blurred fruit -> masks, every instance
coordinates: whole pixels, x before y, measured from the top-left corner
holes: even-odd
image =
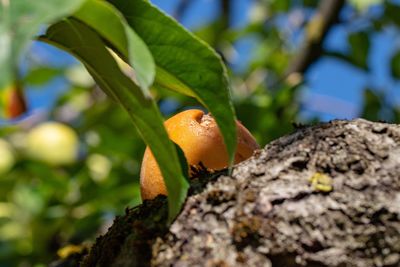
[[[67,165],[75,162],[77,158],[79,146],[78,136],[72,128],[64,124],[56,122],[46,122],[35,127],[27,134],[26,150],[28,155],[33,159],[45,162],[51,165]]]
[[[165,126],[168,134],[171,140],[180,146],[184,153],[187,160],[190,165],[198,166],[201,162],[206,168],[214,170],[222,169],[228,167],[228,154],[217,124],[211,115],[205,114],[200,110],[186,110],[172,117],[165,122]],[[160,194],[167,195],[167,191],[162,176],[155,159],[149,148],[146,148],[142,164],[140,176],[141,190],[142,199],[151,199]],[[259,147],[251,133],[237,120],[238,145],[235,156],[235,163],[238,163],[250,157],[253,153]]]
[[[18,86],[13,86],[8,88],[7,88],[5,92],[5,114],[6,118],[13,119],[18,117],[26,112],[27,110],[26,102],[24,97],[23,92]]]
[[[112,163],[107,157],[100,154],[91,154],[87,159],[87,166],[89,170],[91,178],[96,182],[99,183],[103,182],[109,175],[112,167]]]
[[[3,139],[0,138],[0,176],[7,173],[7,172],[11,170],[15,163],[15,157],[14,152],[12,147],[8,142]]]

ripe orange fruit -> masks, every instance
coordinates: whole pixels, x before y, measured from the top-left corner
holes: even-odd
[[[200,162],[207,168],[214,170],[222,169],[227,167],[229,159],[223,139],[218,127],[213,117],[200,110],[193,109],[184,111],[172,117],[165,122],[165,126],[170,139],[181,147],[184,153],[189,165],[199,166]],[[140,175],[141,195],[143,200],[155,198],[158,194],[167,195],[167,191],[160,170],[150,149],[147,147],[143,158]],[[259,146],[249,131],[237,120],[238,145],[235,156],[235,163],[238,163],[250,157]]]

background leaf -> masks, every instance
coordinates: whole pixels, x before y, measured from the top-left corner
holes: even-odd
[[[368,120],[377,121],[381,119],[382,108],[384,104],[384,98],[381,93],[377,92],[375,92],[368,88],[364,91],[364,106],[362,112],[362,117],[368,119]]]
[[[349,2],[353,5],[360,11],[362,12],[366,10],[371,6],[375,5],[380,4],[384,1],[382,0],[350,0]]]
[[[398,51],[392,56],[391,63],[391,71],[394,78],[399,79],[400,79],[400,51]]]
[[[47,83],[57,76],[63,73],[64,69],[54,68],[53,68],[46,66],[42,67],[38,67],[34,69],[33,69],[24,77],[23,82],[33,86],[38,86],[43,85]]]
[[[350,64],[355,67],[359,68],[365,71],[369,71],[368,60],[369,60],[368,56],[370,51],[370,38],[367,32],[363,31],[358,32],[353,32],[347,36],[348,43],[350,47],[349,51],[344,52],[336,51],[324,51],[324,55],[338,59]]]
[[[370,42],[369,38],[368,33],[364,32],[357,32],[350,34],[348,38],[348,41],[351,47],[351,57],[353,64],[359,67],[367,70],[368,68],[368,57],[370,46]]]
[[[1,1],[0,4],[0,68],[2,75],[0,75],[0,90],[10,82],[16,70],[20,56],[34,35],[38,32],[41,25],[47,23],[51,22],[61,17],[71,14],[81,5],[84,0],[51,0],[53,1],[41,0],[30,1],[22,0],[14,0],[10,1]]]
[[[103,42],[99,38],[92,30],[83,24],[73,19],[69,19],[51,26],[45,35],[47,36],[40,38],[63,49],[74,55],[82,61],[102,89],[107,91],[115,97],[122,105],[127,110],[140,134],[152,151],[159,165],[166,184],[169,196],[169,215],[170,221],[177,215],[186,196],[188,184],[183,176],[177,153],[172,142],[169,139],[162,122],[162,117],[152,99],[146,98],[138,87],[126,76],[121,72],[117,64],[111,55],[106,49]]]
[[[136,78],[145,95],[149,96],[149,88],[153,83],[155,75],[155,64],[152,56],[146,45],[136,33],[127,25],[125,20],[121,14],[111,5],[103,1],[89,0],[73,15],[75,17],[91,27],[99,33],[110,45],[116,49],[133,68],[135,70]]]
[[[236,130],[234,110],[230,98],[226,70],[219,56],[207,45],[181,26],[174,20],[146,1],[142,0],[134,0],[130,1],[120,0],[109,0],[124,16],[129,24],[148,46],[156,63],[156,83],[160,86],[194,97],[212,113],[222,133],[232,163],[236,146]]]
[[[394,25],[399,26],[400,26],[400,18],[399,14],[400,10],[400,6],[399,4],[394,2],[395,1],[385,1],[384,6],[385,17],[382,19],[385,21],[392,22]]]

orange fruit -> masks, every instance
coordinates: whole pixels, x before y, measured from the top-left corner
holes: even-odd
[[[211,115],[205,113],[201,110],[194,109],[184,111],[168,119],[164,124],[170,139],[178,145],[183,151],[189,165],[199,166],[200,162],[208,169],[215,170],[219,170],[227,167],[229,159],[227,151],[222,136],[214,119]],[[155,198],[158,194],[167,195],[166,187],[162,175],[151,150],[147,147],[144,154],[141,169],[140,175],[141,195],[143,200]],[[259,146],[249,131],[238,121],[236,123],[237,128],[238,142],[235,158],[235,163],[238,163],[250,157]]]

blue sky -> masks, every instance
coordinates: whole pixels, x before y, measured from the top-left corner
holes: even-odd
[[[370,56],[368,60],[372,72],[368,74],[344,62],[330,58],[323,58],[311,67],[306,76],[308,83],[302,94],[303,109],[301,115],[305,117],[317,116],[323,120],[338,118],[353,118],[359,116],[359,110],[362,104],[363,89],[367,86],[379,88],[387,93],[389,102],[398,103],[400,99],[400,83],[391,79],[389,69],[389,60],[395,49],[400,47],[400,40],[396,31],[387,30],[373,36]],[[182,23],[191,30],[195,29],[212,21],[219,13],[218,0],[194,0],[182,19]],[[63,79],[59,78],[47,86],[48,90],[28,90],[28,97],[33,109],[39,108],[43,109],[50,108],[59,95],[64,91],[66,87]],[[71,57],[47,45],[37,43],[32,47],[42,61],[61,66],[76,62]],[[354,29],[348,26],[336,26],[330,33],[325,44],[326,48],[337,51],[347,51],[346,35]],[[233,0],[231,27],[237,28],[244,27],[248,21],[249,9],[254,1],[251,0]],[[240,70],[249,59],[255,44],[254,40],[245,39],[235,45],[236,51],[238,56],[232,66],[232,70]],[[179,0],[153,0],[152,2],[171,15],[175,10]],[[375,7],[371,12],[379,12],[379,7]]]
[[[308,83],[303,94],[304,109],[301,114],[306,117],[318,116],[321,120],[328,120],[336,118],[353,118],[358,116],[363,99],[363,90],[367,87],[385,91],[388,97],[388,101],[392,103],[399,103],[400,83],[393,80],[390,75],[389,63],[391,56],[400,45],[398,34],[393,28],[374,35],[371,41],[371,52],[368,62],[372,72],[367,73],[344,62],[333,58],[323,58],[311,67],[306,76]],[[208,0],[196,0],[181,21],[187,28],[194,29],[213,20],[218,14],[218,1]],[[327,37],[325,45],[329,50],[345,52],[349,49],[347,43],[347,34],[357,27],[364,25],[354,25],[338,26],[334,27]],[[237,28],[244,27],[248,21],[248,11],[252,4],[252,0],[233,1],[231,26]],[[238,56],[236,60],[237,64],[242,64],[247,61],[255,42],[250,39],[244,39],[236,45]],[[155,0],[153,3],[172,14],[178,1],[174,0]],[[369,13],[373,15],[382,11],[380,6],[370,8]],[[233,65],[233,69],[242,67]]]

